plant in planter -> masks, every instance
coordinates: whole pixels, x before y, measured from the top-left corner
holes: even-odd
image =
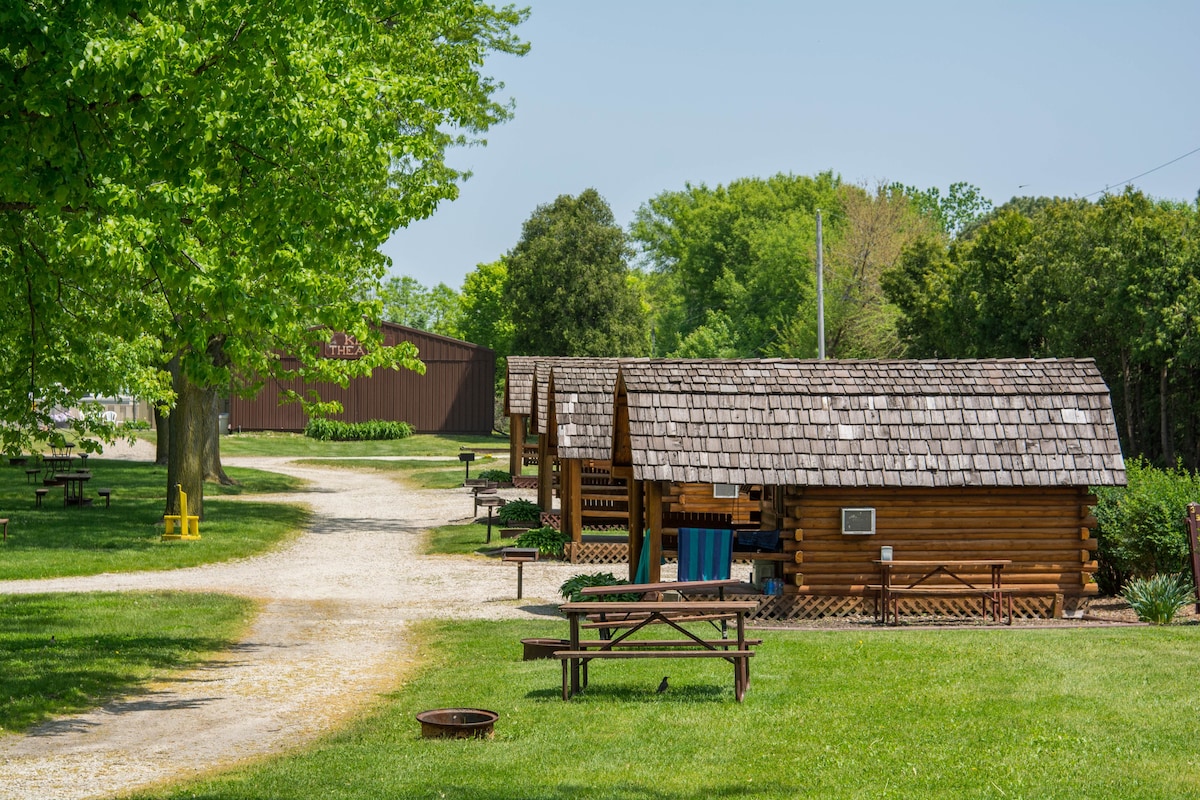
[[[502,484],[511,483],[511,476],[509,472],[498,469],[487,469],[478,473],[477,478],[484,481],[500,483]]]
[[[516,543],[517,547],[534,547],[538,548],[540,555],[555,558],[561,558],[563,554],[565,543],[570,540],[569,535],[547,526],[529,530],[517,538]]]
[[[584,598],[578,593],[580,589],[596,586],[615,586],[629,584],[628,580],[616,578],[612,573],[603,573],[599,573],[577,575],[564,582],[560,588],[561,596],[573,602],[578,602]],[[625,593],[623,594],[605,595],[590,599],[634,602],[640,599],[640,595],[636,593]]]
[[[517,499],[507,503],[498,510],[498,518],[501,524],[510,526],[516,523],[535,523],[539,520],[542,509],[534,502],[523,499]]]

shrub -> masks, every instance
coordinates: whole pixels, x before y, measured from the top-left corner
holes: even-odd
[[[305,427],[305,435],[320,441],[370,441],[403,439],[411,436],[413,432],[411,426],[405,422],[374,420],[356,423],[350,423],[320,418],[312,418]]]
[[[515,522],[535,522],[539,520],[542,509],[534,502],[524,499],[517,499],[507,503],[499,509],[498,518],[501,523],[507,524]]]
[[[511,481],[511,476],[509,472],[498,469],[487,469],[478,473],[477,478],[486,481],[501,483],[507,483]]]
[[[573,602],[577,602],[584,598],[578,593],[580,589],[595,586],[613,586],[629,584],[628,580],[616,578],[612,573],[603,573],[599,573],[577,575],[564,582],[560,588],[561,596]],[[598,596],[596,599],[619,601],[636,601],[640,599],[640,595],[636,593],[619,594]]]
[[[1179,465],[1172,469],[1156,469],[1141,459],[1132,459],[1126,463],[1127,487],[1098,487],[1093,490],[1100,501],[1096,507],[1099,569],[1096,577],[1102,591],[1111,595],[1118,594],[1128,578],[1180,572],[1190,563],[1186,522],[1186,505],[1200,500],[1200,479]]]
[[[1169,624],[1182,607],[1195,600],[1191,582],[1185,574],[1161,574],[1148,578],[1135,578],[1126,585],[1122,595],[1134,610],[1139,620],[1159,625]]]
[[[557,558],[562,557],[565,543],[570,540],[569,536],[548,526],[540,528],[532,529],[520,535],[515,542],[517,547],[536,547],[541,555]]]

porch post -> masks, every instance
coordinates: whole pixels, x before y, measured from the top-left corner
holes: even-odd
[[[510,460],[509,471],[511,476],[521,476],[523,464],[523,454],[526,428],[524,415],[513,413],[510,417]]]
[[[542,431],[538,436],[538,504],[544,512],[551,512],[553,503],[553,471],[551,467],[549,452],[549,435]]]
[[[627,482],[629,546],[630,550],[629,580],[634,582],[644,542],[645,518],[644,495],[644,482],[628,477]]]
[[[648,525],[650,533],[649,550],[649,567],[648,582],[654,583],[661,582],[662,538],[663,494],[661,481],[653,480],[646,483],[647,493],[647,505]]]
[[[569,534],[573,542],[580,543],[582,532],[582,485],[581,481],[582,463],[581,459],[560,459],[560,500],[564,526],[563,531]]]

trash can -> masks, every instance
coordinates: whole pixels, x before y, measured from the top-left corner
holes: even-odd
[[[227,413],[220,413],[218,416],[218,435],[226,435],[229,431],[230,415]]]

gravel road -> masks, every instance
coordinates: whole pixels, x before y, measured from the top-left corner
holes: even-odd
[[[423,533],[431,527],[469,518],[474,504],[466,490],[410,490],[379,473],[320,469],[292,464],[286,459],[225,459],[226,464],[276,471],[310,481],[305,490],[269,499],[307,504],[315,513],[311,526],[288,547],[259,557],[177,571],[111,574],[65,579],[0,582],[0,593],[157,590],[212,591],[254,598],[263,605],[244,640],[208,663],[86,714],[51,721],[26,734],[0,737],[0,800],[39,800],[102,797],[209,772],[294,749],[335,728],[404,681],[417,656],[406,636],[407,625],[419,619],[541,618],[559,601],[557,586],[584,567],[539,563],[525,567],[524,600],[515,601],[515,567],[484,558],[419,555]],[[502,489],[502,496],[516,497],[529,492]]]

